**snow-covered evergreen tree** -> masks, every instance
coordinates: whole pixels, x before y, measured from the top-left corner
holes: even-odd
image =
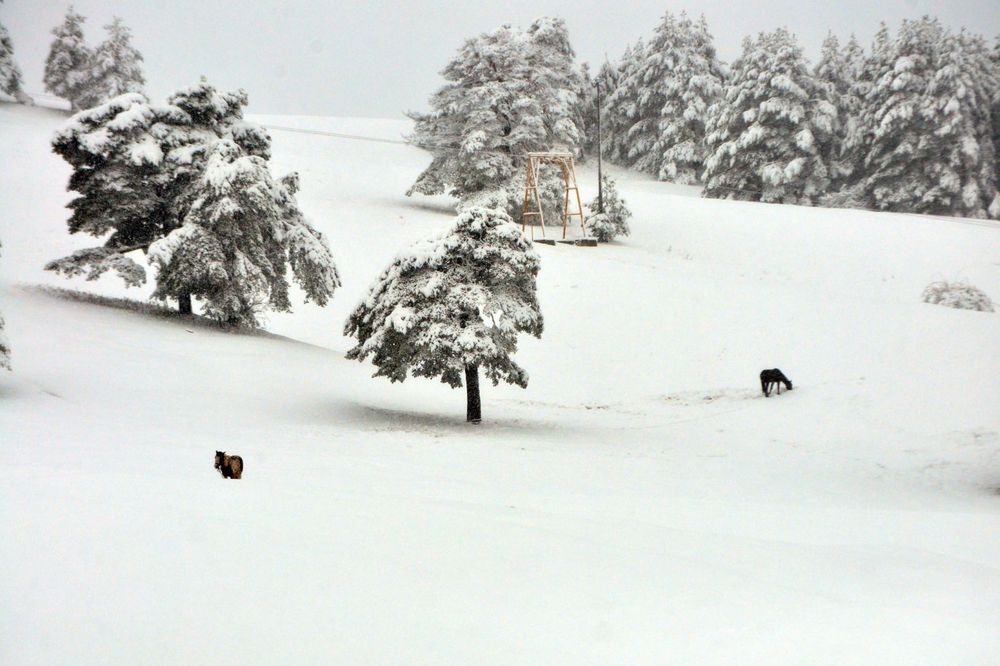
[[[667,68],[652,85],[651,97],[659,105],[657,138],[651,150],[650,165],[660,179],[681,183],[695,183],[702,170],[705,157],[705,120],[708,110],[721,96],[724,72],[716,56],[715,48],[704,17],[694,23],[683,13],[677,22],[676,39],[666,39],[663,54]],[[657,48],[655,40],[650,48]]]
[[[21,71],[14,58],[13,43],[7,30],[4,25],[0,23],[0,92],[12,98],[21,103],[31,104],[32,100],[23,90],[23,80]]]
[[[721,94],[724,71],[718,59],[704,17],[694,22],[683,12],[678,17],[667,11],[648,44],[641,40],[624,54],[615,73],[615,87],[606,97],[603,111],[607,121],[605,152],[611,161],[652,173],[663,179],[687,183],[697,180],[705,156],[704,125],[707,110]]]
[[[836,111],[833,121],[833,130],[819,147],[820,152],[829,169],[831,189],[838,190],[843,186],[853,169],[846,151],[847,136],[859,110],[859,101],[854,94],[855,74],[853,59],[857,58],[859,46],[854,38],[847,48],[842,49],[836,36],[831,33],[824,41],[821,50],[820,58],[814,70],[814,75],[821,95],[832,104]]]
[[[86,109],[125,93],[142,93],[145,82],[142,67],[143,56],[131,45],[131,30],[116,16],[111,23],[105,26],[107,37],[94,51],[91,61],[89,76],[90,84],[81,103]]]
[[[578,82],[564,25],[560,20],[540,19],[527,32],[507,26],[467,41],[442,73],[448,83],[431,98],[432,111],[427,114],[410,114],[416,124],[410,141],[432,153],[432,163],[418,178],[408,193],[435,194],[447,192],[460,198],[486,191],[507,188],[523,166],[525,154],[530,151],[557,149],[576,150],[580,135],[574,121]]]
[[[205,301],[205,315],[232,326],[256,326],[265,310],[290,311],[286,267],[290,264],[308,299],[324,306],[340,283],[327,244],[320,233],[306,223],[294,202],[294,180],[283,182],[273,181],[264,157],[248,154],[231,139],[223,139],[215,143],[204,170],[191,188],[193,202],[181,226],[150,246],[149,256],[158,273],[154,297],[165,299],[188,293]]]
[[[654,150],[660,139],[660,129],[661,113],[667,103],[665,88],[679,88],[679,81],[672,76],[687,46],[687,36],[683,33],[690,24],[685,14],[679,19],[670,12],[666,12],[636,64],[634,76],[635,84],[635,109],[631,125],[627,131],[628,155],[629,163],[637,169],[652,173],[659,171],[660,155]]]
[[[742,56],[733,64],[723,100],[713,106],[707,129],[707,141],[710,151],[705,170],[705,196],[788,203],[812,203],[827,190],[830,175],[818,148],[832,131],[836,110],[820,93],[793,35],[784,29],[744,39]]]
[[[865,177],[860,188],[868,206],[875,209],[977,217],[1000,216],[1000,201],[996,196],[995,163],[988,110],[994,78],[985,44],[979,39],[949,33],[936,19],[905,20],[889,48],[881,72],[864,101],[863,120],[874,130],[865,158]]]
[[[995,180],[998,188],[1000,188],[1000,34],[996,38],[992,56],[993,67],[998,85],[994,92],[992,109],[991,116],[992,114],[994,154],[997,165]]]
[[[872,106],[867,101],[876,83],[889,66],[891,38],[887,25],[882,22],[872,42],[870,52],[858,63],[854,61],[858,69],[853,88],[853,94],[858,100],[859,107],[854,122],[850,127],[846,137],[846,160],[851,166],[851,175],[849,181],[852,190],[857,190],[858,204],[865,205],[860,199],[861,182],[867,174],[866,158],[874,136],[876,123]]]
[[[641,64],[645,62],[646,46],[641,38],[636,44],[628,47],[623,54],[612,77],[615,84],[610,93],[605,95],[602,112],[604,130],[603,147],[605,157],[616,164],[630,166],[634,161],[630,154],[629,132],[639,117],[639,93],[641,82]]]
[[[946,57],[938,71],[929,93],[940,100],[933,108],[945,116],[944,127],[936,133],[948,166],[943,172],[939,188],[931,193],[955,215],[1000,219],[1000,199],[996,177],[998,160],[993,139],[993,104],[1000,94],[1000,73],[992,62],[990,49],[983,38],[962,30],[956,35],[949,35]],[[961,182],[960,191],[948,184],[953,177]],[[942,104],[941,98],[949,100]]]
[[[630,235],[630,230],[627,221],[632,215],[625,202],[618,194],[615,181],[607,175],[602,175],[602,197],[596,197],[587,204],[588,213],[585,224],[586,231],[600,242],[609,242],[616,237]]]
[[[575,152],[584,140],[584,135],[577,123],[578,96],[581,88],[580,74],[575,65],[575,53],[570,43],[568,30],[563,18],[543,17],[534,21],[526,32],[527,48],[527,66],[531,81],[531,93],[538,101],[541,111],[541,116],[546,128],[546,141],[550,150],[566,150]]]
[[[577,157],[581,162],[586,160],[587,156],[597,151],[596,139],[597,131],[597,80],[591,75],[589,63],[583,62],[578,75],[578,82],[577,101],[574,114],[574,120],[580,132],[581,139],[577,149]]]
[[[90,72],[91,52],[85,42],[82,25],[86,19],[70,6],[62,24],[53,29],[52,33],[55,37],[46,60],[44,75],[44,82],[46,91],[69,101],[73,112],[85,107],[81,104],[88,94],[90,83]]]
[[[355,337],[359,343],[346,354],[348,358],[362,361],[370,357],[377,370],[374,376],[384,376],[393,381],[404,381],[408,375],[437,378],[455,388],[465,385],[467,390],[467,421],[480,421],[479,370],[496,385],[501,380],[525,388],[529,375],[513,360],[519,332],[541,337],[543,322],[536,294],[536,279],[541,259],[516,225],[499,209],[473,208],[462,213],[452,227],[437,238],[422,242],[401,253],[383,273],[346,322],[345,335]]]
[[[225,262],[250,263],[239,276],[258,273],[271,278],[255,293],[267,293],[263,304],[285,308],[288,296],[274,281],[283,278],[288,263],[309,298],[323,305],[339,282],[324,239],[306,223],[294,200],[295,178],[274,181],[255,172],[256,180],[233,180],[256,190],[250,193],[236,192],[222,176],[247,165],[265,166],[270,156],[270,140],[265,130],[242,119],[242,111],[247,103],[246,92],[221,93],[204,81],[171,96],[165,106],[152,106],[142,94],[128,93],[74,116],[53,141],[53,149],[75,169],[68,187],[79,194],[70,204],[69,232],[84,233],[105,239],[102,246],[85,249],[51,263],[46,268],[68,276],[85,275],[91,280],[113,270],[130,286],[145,282],[145,268],[127,255],[136,251],[147,251],[160,240],[170,240],[155,257],[158,274],[157,297],[177,299],[180,312],[192,313],[191,294],[204,298],[207,313],[229,322],[250,323],[252,309],[244,307],[252,298],[235,305],[230,293],[191,275],[200,269],[219,277],[218,266],[186,264],[203,245],[197,245],[210,228],[219,248],[239,247],[239,254],[225,254]],[[271,227],[284,254],[280,262],[268,241],[251,235]],[[209,186],[222,188],[229,185],[228,194],[213,200]],[[218,229],[205,220],[209,210],[220,214]],[[231,239],[248,233],[246,249]],[[249,290],[252,279],[231,288]],[[210,180],[206,173],[210,160],[215,166]],[[229,218],[221,220],[229,205],[234,207]],[[262,242],[270,251],[258,251]],[[267,207],[254,208],[267,200]]]
[[[6,338],[4,331],[5,324],[1,313],[0,315],[0,368],[10,369],[10,346]],[[2,249],[2,244],[0,244],[0,249]]]

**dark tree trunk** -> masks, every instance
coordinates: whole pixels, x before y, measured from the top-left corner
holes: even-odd
[[[478,370],[478,365],[470,365],[465,367],[465,381],[467,392],[467,422],[478,423],[481,421],[481,407]]]
[[[178,296],[178,313],[188,315],[193,313],[192,304],[192,298],[190,293],[185,293]]]

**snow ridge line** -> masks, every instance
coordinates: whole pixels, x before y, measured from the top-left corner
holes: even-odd
[[[409,145],[407,141],[372,137],[357,135],[340,133],[318,130],[313,130],[271,125],[263,125],[266,129],[326,136],[337,138],[341,138],[393,144],[404,145]]]

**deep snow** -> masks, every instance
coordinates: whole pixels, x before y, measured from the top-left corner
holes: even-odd
[[[66,115],[0,103],[0,310],[7,321],[15,369],[0,378],[0,664],[184,663],[521,664],[805,663],[816,664],[994,664],[1000,651],[1000,352],[1000,316],[921,304],[920,291],[934,279],[964,278],[1000,300],[1000,228],[969,221],[704,200],[693,190],[618,171],[619,190],[634,212],[631,238],[602,248],[541,247],[540,299],[547,327],[541,341],[524,339],[517,359],[532,374],[529,389],[484,386],[484,425],[466,426],[463,394],[425,379],[396,384],[369,378],[372,368],[344,360],[343,319],[388,262],[405,244],[432,234],[454,217],[450,199],[402,196],[429,158],[415,147],[274,130],[274,171],[299,170],[303,211],[330,239],[344,285],[327,309],[296,303],[294,313],[271,316],[268,335],[236,335],[195,323],[67,299],[28,285],[44,284],[141,299],[149,290],[126,290],[113,279],[67,281],[42,271],[44,262],[92,242],[65,234],[68,169],[46,146]],[[272,117],[265,124],[398,139],[406,124],[352,119]],[[776,365],[792,378],[797,389],[768,400],[760,396],[757,372]],[[210,466],[216,448],[241,454],[247,463],[243,480],[224,482]],[[580,170],[585,200],[593,196],[593,171]]]

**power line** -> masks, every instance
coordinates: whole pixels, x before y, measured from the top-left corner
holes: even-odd
[[[331,137],[393,144],[400,145],[411,145],[407,142],[402,140],[397,140],[365,136],[361,135],[348,134],[317,130],[313,130],[271,125],[262,125],[267,129],[307,134],[327,136]]]

